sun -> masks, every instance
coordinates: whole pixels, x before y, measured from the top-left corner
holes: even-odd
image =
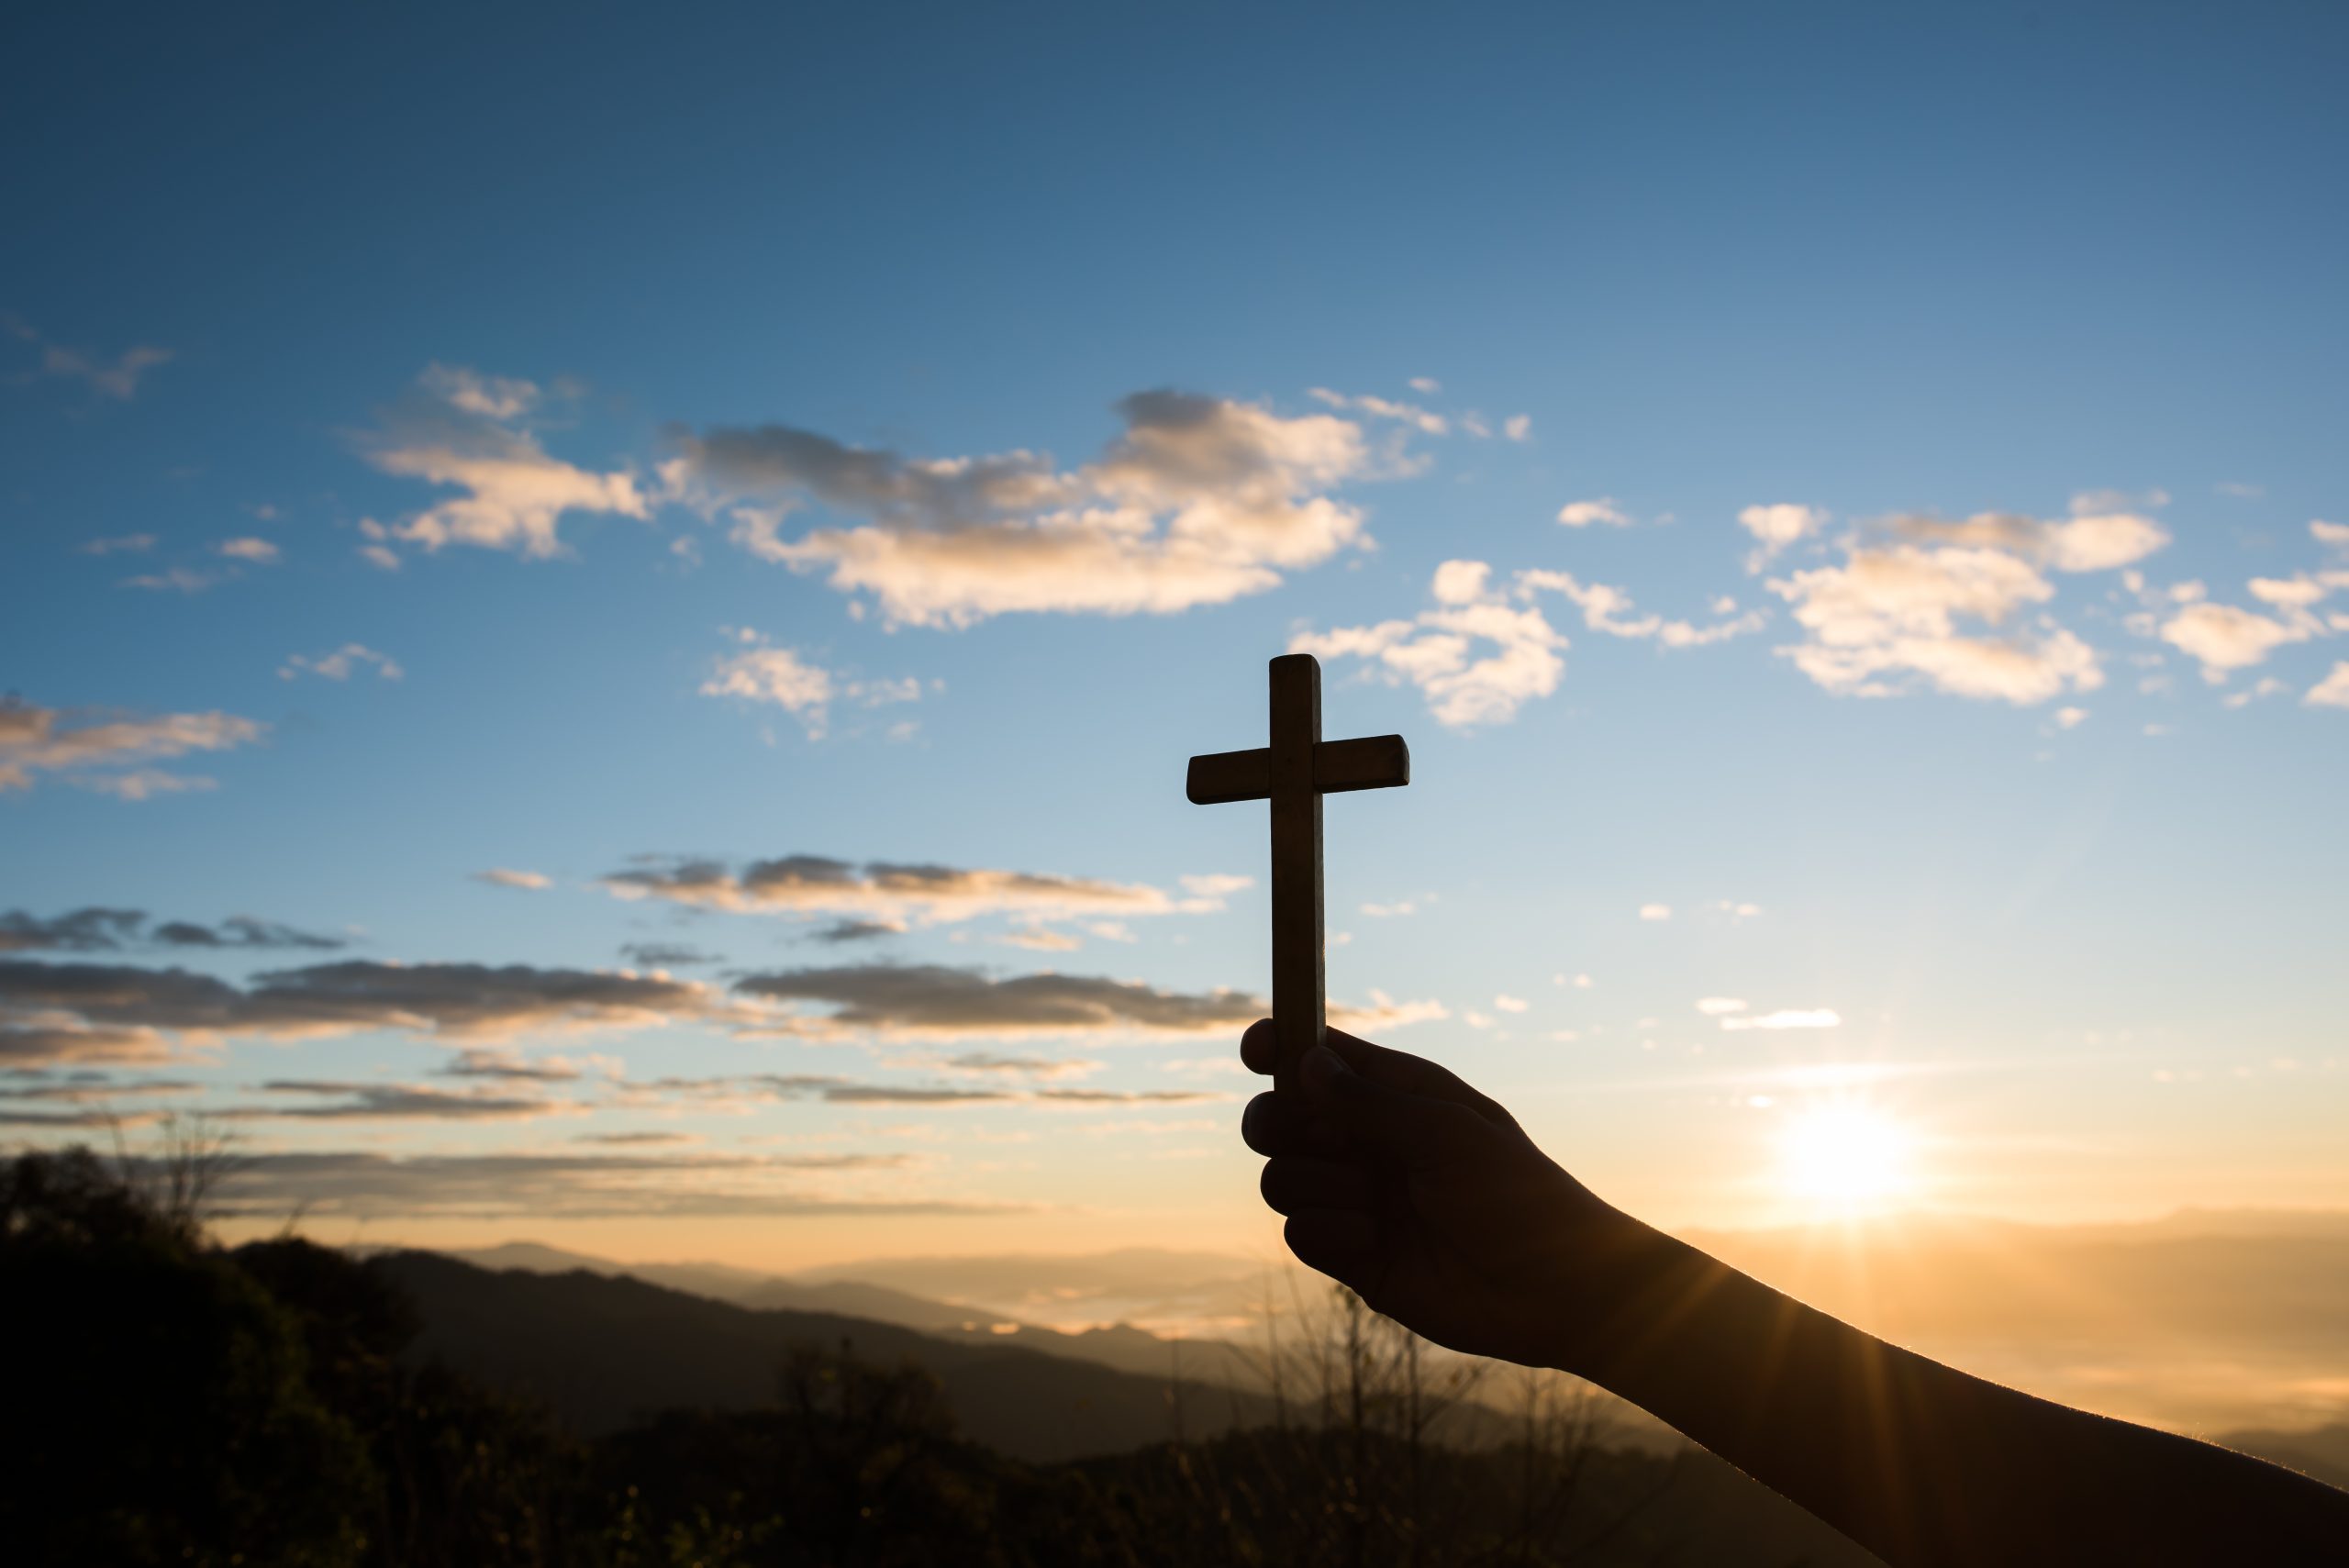
[[[1871,1207],[1901,1195],[1909,1187],[1914,1139],[1907,1128],[1876,1109],[1863,1105],[1831,1105],[1802,1111],[1790,1120],[1780,1138],[1780,1180],[1788,1195],[1838,1208]]]

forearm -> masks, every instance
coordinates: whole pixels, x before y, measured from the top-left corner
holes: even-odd
[[[2205,1444],[2054,1405],[1955,1371],[1869,1336],[1647,1228],[1629,1220],[1603,1263],[1605,1285],[1563,1313],[1557,1363],[1637,1404],[1897,1564],[2263,1562],[2334,1561],[2349,1542],[2349,1496],[2275,1466]]]

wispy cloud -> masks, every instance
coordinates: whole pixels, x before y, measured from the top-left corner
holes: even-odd
[[[400,681],[405,675],[404,668],[392,657],[357,642],[349,642],[331,651],[318,656],[291,655],[276,673],[281,679],[292,681],[306,673],[334,682],[345,682],[355,669],[372,666],[382,681]]]
[[[0,915],[0,952],[35,951],[98,951],[146,947],[217,949],[290,949],[331,950],[348,946],[345,939],[307,931],[249,916],[232,916],[216,924],[183,920],[153,921],[144,910],[87,906],[56,917],[39,917],[19,909]]]
[[[800,722],[811,740],[822,739],[829,728],[832,705],[849,702],[866,708],[919,699],[922,683],[911,676],[890,680],[866,680],[844,675],[818,665],[793,648],[769,645],[762,635],[747,629],[729,632],[739,651],[716,658],[712,673],[699,689],[703,695],[729,697],[783,707]]]
[[[1241,1027],[1264,1014],[1261,998],[1228,989],[1189,994],[1162,990],[1141,982],[1042,973],[996,979],[978,970],[938,965],[860,965],[796,970],[750,976],[735,983],[736,993],[773,1001],[807,1004],[831,1009],[819,1019],[823,1028],[895,1038],[962,1035],[1009,1037],[1035,1034],[1109,1032],[1185,1034]]]
[[[0,1055],[56,1061],[157,1060],[170,1053],[157,1043],[122,1031],[162,1031],[200,1040],[215,1037],[309,1038],[382,1029],[485,1040],[520,1032],[641,1028],[678,1019],[726,1016],[720,997],[701,984],[630,973],[453,963],[404,964],[351,961],[263,973],[242,985],[182,969],[0,960],[0,1029],[17,1031]]]
[[[832,929],[832,940],[854,940],[898,929],[907,920],[929,926],[1002,914],[1034,920],[1096,915],[1129,917],[1177,912],[1184,904],[1153,886],[1041,873],[877,862],[860,864],[811,855],[790,855],[740,866],[712,860],[642,857],[640,865],[601,878],[602,886],[622,898],[650,898],[710,909],[799,917],[838,916],[858,924]]]
[[[31,788],[36,773],[51,773],[81,786],[134,800],[177,789],[209,787],[211,781],[161,773],[141,765],[200,751],[225,751],[260,740],[265,727],[219,711],[140,716],[90,709],[61,709],[36,706],[12,696],[0,696],[0,793]]]
[[[862,1195],[836,1184],[902,1170],[908,1162],[904,1155],[875,1153],[744,1154],[504,1153],[400,1156],[376,1153],[295,1151],[250,1154],[239,1159],[220,1183],[217,1195],[227,1217],[274,1218],[299,1212],[314,1217],[577,1219],[638,1217],[936,1216],[1003,1213],[1011,1206],[897,1194]]]
[[[50,341],[29,325],[13,317],[0,317],[0,328],[37,349],[41,374],[72,381],[119,402],[132,399],[149,372],[173,360],[173,350],[150,345],[137,345],[111,358]]]
[[[551,886],[551,879],[543,873],[532,871],[503,867],[494,867],[472,873],[472,880],[491,885],[523,891],[542,891]]]
[[[1781,1009],[1765,1014],[1731,1013],[1720,1018],[1720,1028],[1730,1031],[1831,1029],[1840,1027],[1842,1019],[1838,1013],[1829,1008]]]

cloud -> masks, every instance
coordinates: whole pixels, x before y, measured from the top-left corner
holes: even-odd
[[[1009,1090],[938,1086],[850,1084],[823,1089],[821,1096],[827,1103],[859,1105],[881,1105],[902,1104],[933,1106],[1007,1102],[1020,1097]]]
[[[1789,602],[1809,640],[1779,651],[1819,684],[1837,693],[1885,697],[1903,689],[1887,677],[1912,674],[1948,694],[2027,705],[2043,702],[2065,691],[2090,691],[2103,684],[2094,652],[2074,634],[2043,617],[2034,628],[1986,637],[1959,635],[1960,617],[1997,628],[2017,620],[2024,606],[2046,603],[2054,590],[2032,564],[2000,549],[1957,546],[1929,548],[1904,544],[1882,549],[1851,547],[1842,565],[1798,572],[1767,585]]]
[[[1899,515],[1884,525],[1901,539],[1920,542],[2001,550],[2065,573],[2098,572],[2131,565],[2165,547],[2171,540],[2168,532],[2151,519],[2132,512],[2095,510],[2096,506],[2127,500],[2104,494],[2076,497],[2074,517],[2062,520],[2042,519],[2021,514],[1984,512],[1954,523],[1918,515]]]
[[[282,560],[282,550],[273,542],[262,538],[247,536],[218,541],[213,547],[214,552],[221,557],[258,564],[276,564]]]
[[[1370,661],[1378,675],[1391,684],[1410,684],[1421,691],[1438,722],[1461,729],[1509,721],[1524,702],[1553,692],[1564,670],[1560,653],[1569,644],[1535,606],[1513,604],[1486,586],[1490,567],[1482,562],[1453,561],[1439,565],[1431,586],[1438,606],[1414,618],[1296,636],[1287,650],[1327,659],[1353,657]],[[1492,651],[1472,658],[1478,644],[1490,644]]]
[[[1230,873],[1206,873],[1181,876],[1178,880],[1181,886],[1196,898],[1214,901],[1219,906],[1230,895],[1254,886],[1256,881],[1252,876]]]
[[[794,855],[751,862],[738,872],[718,861],[642,857],[638,867],[601,878],[605,888],[622,898],[655,898],[704,908],[800,917],[838,916],[881,929],[836,930],[832,940],[854,940],[901,928],[906,921],[932,926],[999,914],[1037,920],[1091,915],[1133,917],[1174,912],[1177,903],[1157,887],[1038,873],[885,862],[852,863],[812,855]]]
[[[1720,996],[1711,996],[1698,999],[1694,1006],[1700,1014],[1714,1017],[1746,1011],[1747,1004],[1743,999]]]
[[[892,623],[958,627],[1005,613],[1166,614],[1260,593],[1350,546],[1365,545],[1361,512],[1323,494],[1338,483],[1372,475],[1374,457],[1357,424],[1328,414],[1286,418],[1258,406],[1164,390],[1130,395],[1115,406],[1127,428],[1094,462],[1067,472],[1029,450],[971,458],[923,459],[850,445],[783,425],[681,435],[680,479],[718,497],[781,496],[786,510],[752,512],[741,541],[756,554],[801,571],[825,573],[835,590],[870,595]],[[777,530],[792,507],[807,501],[864,519],[854,527],[816,526],[787,540]]]
[[[175,565],[161,572],[142,574],[125,579],[120,585],[161,592],[174,592],[190,595],[197,594],[221,583],[234,580],[242,574],[236,569],[230,568],[216,571],[204,571]]]
[[[720,955],[683,945],[659,942],[625,944],[620,950],[621,955],[639,966],[655,969],[709,965],[722,961]]]
[[[828,671],[807,662],[790,648],[758,648],[717,660],[711,677],[699,688],[703,695],[736,697],[779,706],[801,720],[811,739],[820,738],[825,731],[829,705],[835,694],[832,675]]]
[[[1141,982],[1039,973],[996,980],[977,970],[937,965],[862,965],[806,969],[753,975],[735,983],[736,993],[778,1002],[808,1004],[831,1009],[817,1021],[821,1031],[850,1030],[890,1037],[968,1034],[995,1036],[1108,1031],[1182,1035],[1243,1026],[1264,1014],[1261,998],[1224,988],[1203,994],[1165,993]]]
[[[582,1109],[573,1103],[497,1092],[453,1092],[424,1085],[304,1081],[271,1081],[261,1086],[265,1094],[314,1097],[312,1103],[241,1106],[224,1108],[210,1114],[232,1119],[475,1120],[523,1119]]]
[[[2324,678],[2308,691],[2303,699],[2307,705],[2349,708],[2349,661],[2337,661]]]
[[[184,1080],[116,1080],[97,1072],[83,1072],[72,1073],[64,1080],[0,1087],[0,1100],[32,1101],[61,1101],[79,1104],[128,1096],[148,1097],[201,1092],[206,1085]]]
[[[997,939],[1005,944],[1040,951],[1074,951],[1083,945],[1080,938],[1040,925],[1030,925],[1008,933]]]
[[[902,919],[869,919],[840,918],[807,933],[810,940],[829,944],[841,944],[880,940],[905,934],[908,928]]]
[[[1826,1008],[1809,1009],[1783,1009],[1762,1015],[1745,1016],[1734,1014],[1723,1016],[1719,1020],[1724,1030],[1739,1031],[1752,1029],[1778,1030],[1799,1029],[1829,1029],[1840,1027],[1842,1019],[1834,1010]]]
[[[1443,417],[1419,406],[1368,395],[1350,396],[1319,387],[1308,389],[1310,396],[1329,406],[1341,410],[1350,409],[1408,425],[1430,436],[1443,437],[1450,433],[1450,423]]]
[[[52,772],[79,785],[134,800],[175,789],[209,787],[210,781],[178,776],[139,766],[198,751],[226,751],[261,739],[264,726],[219,711],[139,717],[90,709],[61,709],[33,706],[13,696],[0,696],[0,793],[31,788],[35,773]]]
[[[1649,903],[1640,906],[1637,916],[1642,921],[1655,922],[1669,921],[1673,913],[1670,906],[1659,903]]]
[[[1508,439],[1518,442],[1525,442],[1531,439],[1531,420],[1529,415],[1520,414],[1508,417],[1503,420],[1503,433]]]
[[[151,550],[158,541],[157,536],[150,533],[138,534],[90,539],[76,548],[80,553],[101,557],[117,553],[144,553]]]
[[[1517,574],[1517,590],[1520,597],[1546,590],[1561,593],[1581,609],[1586,628],[1611,636],[1628,639],[1654,639],[1661,646],[1674,649],[1704,646],[1763,629],[1767,621],[1767,611],[1754,610],[1702,628],[1684,620],[1666,620],[1654,613],[1633,617],[1633,601],[1625,590],[1601,584],[1584,584],[1568,573],[1531,569]],[[1735,601],[1724,599],[1718,602],[1732,612]]]
[[[0,951],[48,950],[63,951],[111,951],[143,940],[146,917],[143,911],[89,906],[46,919],[18,909],[0,915]]]
[[[581,1068],[559,1055],[532,1059],[493,1049],[470,1048],[460,1051],[456,1060],[439,1070],[440,1075],[523,1082],[575,1082],[583,1076]]]
[[[2190,602],[2160,627],[2160,637],[2199,661],[2207,680],[2223,680],[2230,672],[2263,662],[2275,648],[2319,634],[2321,624],[2304,611],[2278,619],[2232,606],[2207,601]]]
[[[1421,690],[1438,721],[1457,729],[1508,721],[1524,703],[1554,691],[1565,667],[1560,654],[1569,643],[1532,601],[1544,592],[1563,593],[1580,606],[1586,625],[1609,636],[1653,639],[1665,648],[1702,646],[1760,628],[1767,616],[1758,611],[1707,627],[1654,616],[1627,619],[1633,602],[1622,589],[1582,583],[1564,572],[1521,570],[1506,590],[1495,585],[1488,562],[1452,559],[1438,565],[1429,589],[1437,606],[1414,618],[1297,635],[1288,650],[1328,659],[1353,657],[1371,662],[1373,672],[1389,684],[1410,684]],[[1491,644],[1492,652],[1472,658],[1481,644]]]
[[[836,702],[852,702],[866,708],[919,699],[922,683],[911,676],[896,680],[867,681],[849,678],[817,665],[792,648],[764,645],[764,639],[755,631],[742,630],[729,633],[743,650],[715,659],[712,675],[699,688],[703,695],[727,696],[781,706],[800,721],[811,740],[822,739],[829,726],[830,706]]]
[[[536,385],[434,364],[422,373],[416,391],[384,415],[380,430],[362,441],[362,455],[381,472],[462,491],[395,526],[364,529],[376,543],[367,548],[381,565],[394,539],[434,552],[451,544],[510,550],[534,560],[565,554],[557,524],[568,512],[605,513],[642,519],[651,516],[651,499],[631,472],[593,473],[550,456],[521,421],[540,402]]]
[[[1738,513],[1738,522],[1755,537],[1758,544],[1746,562],[1748,573],[1757,573],[1784,550],[1806,538],[1818,536],[1831,517],[1826,510],[1792,503],[1747,506]]]
[[[216,1192],[222,1214],[229,1218],[326,1217],[495,1219],[566,1219],[646,1217],[933,1216],[1005,1212],[1005,1206],[904,1195],[860,1196],[807,1185],[813,1180],[893,1172],[909,1163],[903,1154],[833,1153],[754,1156],[735,1154],[508,1153],[394,1156],[375,1153],[297,1151],[244,1155],[225,1173]]]
[[[1577,528],[1596,524],[1620,528],[1632,526],[1634,519],[1622,509],[1612,496],[1571,502],[1562,507],[1556,517],[1558,524]]]
[[[1099,1069],[1104,1063],[1088,1060],[1007,1055],[983,1051],[963,1052],[938,1062],[936,1065],[949,1072],[985,1074],[1001,1073],[1045,1079],[1082,1076]]]
[[[508,421],[521,418],[534,410],[541,400],[539,387],[528,380],[483,375],[468,368],[445,366],[435,361],[419,375],[418,383],[427,392],[462,412],[491,420]]]
[[[1494,996],[1493,1005],[1499,1011],[1515,1014],[1521,1014],[1530,1010],[1530,1003],[1524,999],[1504,994]]]
[[[1194,1090],[1150,1090],[1130,1091],[1083,1088],[1037,1090],[1030,1096],[1034,1102],[1068,1106],[1112,1105],[1163,1105],[1213,1103],[1229,1100],[1232,1096],[1219,1092]]]
[[[455,963],[406,964],[351,961],[264,973],[242,986],[182,969],[0,960],[0,1027],[41,1027],[84,1030],[152,1029],[186,1035],[300,1038],[385,1029],[468,1038],[495,1038],[520,1031],[638,1028],[722,1012],[714,993],[696,983],[628,973]],[[69,1057],[99,1060],[52,1042]]]
[[[0,1013],[0,1067],[23,1068],[73,1065],[154,1063],[174,1060],[182,1054],[160,1032],[145,1028],[90,1028],[51,1011],[28,1009],[17,1022]]]
[[[117,1130],[151,1125],[166,1119],[166,1112],[150,1109],[124,1111],[104,1106],[95,1108],[59,1112],[0,1108],[0,1126],[42,1129],[84,1129],[104,1127]]]
[[[164,946],[207,948],[334,950],[349,946],[347,940],[246,916],[233,916],[214,926],[182,920],[161,923],[153,929],[151,940]]]
[[[134,346],[110,361],[85,351],[46,341],[32,327],[12,317],[0,317],[0,328],[40,350],[40,373],[78,382],[98,393],[123,402],[132,398],[148,372],[174,359],[172,350],[150,345]]]
[[[279,678],[291,681],[306,673],[338,683],[347,679],[355,667],[373,664],[380,680],[397,681],[404,677],[404,668],[387,655],[356,642],[349,642],[333,651],[315,657],[292,654],[278,671]]]
[[[1370,990],[1368,1005],[1353,1005],[1332,999],[1328,1006],[1328,1022],[1358,1034],[1368,1034],[1407,1027],[1418,1023],[1449,1018],[1451,1012],[1442,1003],[1430,999],[1397,1001],[1380,989]]]
[[[492,885],[513,889],[532,891],[544,890],[551,885],[551,879],[540,873],[500,867],[488,869],[472,873],[472,880]]]

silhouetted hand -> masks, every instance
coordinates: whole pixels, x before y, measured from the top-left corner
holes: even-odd
[[[1287,1217],[1285,1239],[1298,1260],[1353,1289],[1369,1306],[1435,1342],[1463,1351],[1550,1366],[1574,1365],[1577,1326],[1604,1318],[1619,1292],[1613,1266],[1645,1229],[1605,1204],[1541,1151],[1504,1109],[1437,1064],[1330,1029],[1328,1043],[1300,1063],[1299,1090],[1260,1094],[1246,1109],[1241,1136],[1267,1158],[1260,1186],[1268,1207]],[[1275,1040],[1271,1020],[1262,1020],[1242,1035],[1242,1061],[1260,1074],[1273,1072]]]

